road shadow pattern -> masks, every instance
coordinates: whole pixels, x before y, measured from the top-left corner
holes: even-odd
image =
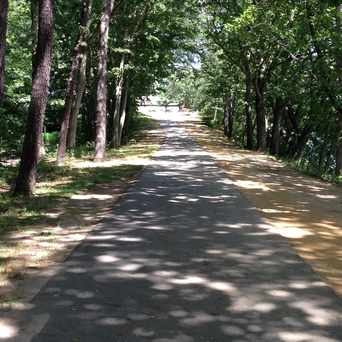
[[[324,282],[292,250],[285,239],[272,232],[272,228],[262,220],[255,209],[226,178],[226,174],[215,165],[215,161],[188,137],[176,122],[162,122],[167,131],[167,142],[155,157],[151,166],[147,167],[140,180],[113,209],[112,216],[105,218],[68,259],[61,270],[45,287],[32,303],[21,311],[23,327],[35,317],[44,317],[41,331],[33,338],[33,342],[72,341],[164,342],[279,341],[318,341],[329,342],[342,340],[342,302]],[[16,332],[17,336],[25,334],[24,328]]]

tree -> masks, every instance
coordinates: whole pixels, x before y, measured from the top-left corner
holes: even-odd
[[[280,153],[280,126],[283,113],[284,109],[284,106],[281,98],[277,97],[274,104],[272,109],[273,115],[272,121],[273,123],[272,128],[272,132],[271,149],[270,147],[271,154],[278,156]]]
[[[342,174],[342,111],[340,106],[339,108],[337,122],[337,137],[336,158],[336,162],[335,173],[336,177],[340,177]],[[336,8],[336,32],[338,38],[339,36],[339,40],[341,39],[342,29],[342,4],[338,4]],[[338,80],[338,84],[341,88],[342,84],[342,77],[341,73],[342,67],[342,57],[340,53],[336,53],[336,67]],[[337,45],[339,42],[337,40]]]
[[[120,54],[120,63],[116,77],[115,94],[114,101],[115,101],[113,117],[113,126],[112,147],[117,148],[121,145],[123,127],[125,123],[127,95],[129,84],[128,77],[129,79],[128,70],[130,62],[130,58],[134,53],[135,45],[141,34],[144,34],[145,26],[151,5],[150,1],[141,1],[137,3],[123,3],[122,9],[120,12],[120,23],[124,28],[121,35],[122,47],[115,50]]]
[[[64,113],[60,132],[59,143],[57,153],[57,165],[63,165],[64,161],[67,144],[67,140],[70,124],[70,120],[74,120],[76,119],[71,117],[77,86],[77,77],[81,72],[84,73],[84,61],[87,51],[87,45],[88,25],[91,8],[91,0],[84,0],[82,3],[80,22],[79,34],[74,51],[72,59],[70,75],[68,81],[65,98]],[[81,97],[83,88],[79,89],[78,97]],[[75,129],[75,124],[73,121],[73,129]],[[78,115],[74,111],[73,116]],[[78,98],[76,101],[80,101]]]
[[[76,138],[78,123],[78,117],[82,103],[84,93],[86,86],[87,79],[86,75],[88,58],[85,52],[81,59],[78,78],[76,83],[76,93],[74,102],[70,117],[68,134],[67,141],[67,147],[71,149],[75,148],[76,144]]]
[[[216,108],[218,101],[222,103],[222,92],[219,88],[225,88],[225,99],[234,84],[238,84],[237,99],[234,112],[234,140],[250,148],[254,146],[262,150],[268,149],[273,154],[296,160],[299,166],[317,174],[322,174],[326,177],[341,175],[342,161],[341,69],[341,13],[342,7],[339,1],[300,0],[295,2],[288,2],[277,0],[271,2],[259,1],[215,1],[203,0],[201,3],[204,16],[202,40],[202,69],[199,74],[200,95],[203,99],[197,105],[204,117]],[[228,124],[229,112],[226,105],[222,127],[227,136],[229,129]],[[215,50],[221,58],[204,65],[203,61]],[[230,78],[230,74],[243,75],[234,81]],[[220,82],[221,74],[226,74],[226,82]],[[213,73],[215,82],[207,77]],[[241,140],[242,132],[245,138]]]
[[[7,29],[8,11],[8,0],[1,0],[0,5],[0,105],[2,101],[3,101],[5,93],[5,64],[6,44]]]
[[[104,0],[104,4],[103,11],[100,22],[100,41],[99,56],[98,73],[97,94],[96,117],[96,130],[95,153],[95,160],[102,160],[104,157],[106,146],[106,138],[107,116],[107,74],[108,52],[108,48],[109,26],[114,4],[114,0]]]
[[[235,102],[235,95],[233,90],[230,90],[229,94],[227,94],[224,98],[224,131],[225,137],[226,135],[228,139],[232,139],[233,135],[234,118]]]
[[[39,16],[37,49],[34,57],[32,84],[31,103],[28,116],[26,130],[18,175],[16,181],[14,192],[15,195],[19,195],[32,196],[35,187],[37,172],[37,166],[39,159],[40,144],[47,101],[51,67],[53,36],[53,10],[54,0],[39,0]]]
[[[112,145],[114,148],[118,148],[121,144],[120,130],[121,130],[120,126],[122,125],[120,123],[122,100],[124,88],[125,59],[126,57],[124,53],[123,52],[121,59],[119,70],[119,73],[116,84],[115,99],[115,106],[113,118],[113,134]]]
[[[128,135],[137,110],[137,99],[152,93],[157,83],[174,71],[173,65],[179,62],[180,51],[190,45],[196,16],[191,13],[197,12],[196,2],[192,0],[183,1],[177,0],[140,1],[134,0],[128,2],[120,1],[115,2],[115,20],[108,24],[110,32],[107,42],[107,66],[99,68],[100,42],[100,19],[103,13],[104,1],[93,1],[93,7],[88,23],[86,43],[89,48],[82,49],[84,54],[75,71],[73,60],[79,36],[79,18],[74,14],[80,10],[80,1],[55,1],[54,50],[52,62],[50,90],[46,108],[43,136],[46,144],[45,149],[54,153],[57,130],[61,130],[61,122],[63,122],[58,154],[61,161],[65,153],[65,139],[68,147],[75,147],[76,139],[77,116],[82,118],[77,134],[77,144],[91,146],[95,141],[96,123],[101,122],[96,117],[96,107],[101,108],[101,103],[109,108],[105,110],[105,125],[108,117],[108,129],[101,129],[105,133],[116,136],[117,146],[122,143],[122,132]],[[11,0],[9,15],[8,45],[6,59],[6,93],[8,100],[0,109],[0,135],[1,153],[11,156],[19,156],[25,129],[26,114],[29,110],[32,85],[32,69],[34,69],[38,34],[38,0]],[[102,73],[108,80],[108,101],[97,101],[97,94],[101,94],[99,85],[103,84],[103,77],[97,77]],[[110,126],[111,120],[115,115],[116,121],[115,127]],[[103,148],[107,145],[102,134]],[[69,115],[69,120],[64,119]],[[43,140],[38,144],[43,145]]]

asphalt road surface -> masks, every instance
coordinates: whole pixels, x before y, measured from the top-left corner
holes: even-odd
[[[112,215],[97,225],[95,229],[67,260],[59,273],[50,280],[32,302],[31,308],[21,314],[19,332],[14,341],[29,340],[35,342],[94,342],[98,341],[137,342],[227,342],[231,341],[310,342],[323,342],[342,341],[342,302],[334,293],[291,248],[285,238],[273,234],[253,207],[230,182],[223,171],[216,166],[213,158],[194,142],[182,127],[182,119],[160,121],[168,138],[136,183],[113,209]],[[32,337],[26,327],[34,325],[37,320],[38,327]]]

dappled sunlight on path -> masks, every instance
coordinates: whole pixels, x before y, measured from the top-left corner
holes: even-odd
[[[128,192],[79,247],[33,301],[17,309],[12,317],[7,317],[3,331],[12,334],[12,339],[0,336],[0,340],[44,342],[76,341],[159,342],[215,342],[238,341],[302,342],[308,341],[337,342],[342,340],[342,302],[326,284],[295,253],[284,238],[273,232],[275,228],[264,221],[250,202],[246,200],[216,164],[215,159],[205,152],[188,137],[177,121],[163,121],[162,125],[166,131],[166,142],[143,173],[140,179]]]
[[[8,234],[2,235],[0,243],[0,307],[6,307],[16,305],[18,301],[26,301],[39,291],[41,286],[52,273],[48,270],[58,262],[62,262],[75,246],[79,244],[93,227],[97,223],[107,216],[120,196],[134,181],[141,172],[144,166],[148,165],[151,154],[158,149],[164,138],[163,132],[153,120],[136,134],[136,139],[118,149],[108,150],[106,158],[102,163],[94,161],[87,155],[68,159],[66,168],[56,168],[51,162],[47,165],[49,172],[45,174],[40,174],[37,186],[36,196],[28,201],[20,201],[11,207],[5,207],[5,215],[1,217],[3,223],[9,222],[14,229],[9,229]],[[38,275],[39,281],[36,281]]]
[[[272,157],[257,152],[243,150],[229,144],[221,132],[211,130],[194,122],[188,127],[201,145],[207,148],[215,158],[220,166],[226,171],[231,183],[239,188],[273,226],[272,231],[288,238],[295,247],[298,253],[310,263],[334,288],[342,296],[342,188],[299,173],[289,168]]]

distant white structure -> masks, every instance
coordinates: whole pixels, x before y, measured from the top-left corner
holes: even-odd
[[[152,96],[143,97],[141,101],[140,106],[148,106],[164,108],[164,111],[178,111],[180,108],[179,103],[165,103],[165,102],[160,96],[156,95],[150,95]]]
[[[145,105],[146,106],[141,106],[139,109],[140,112],[153,118],[157,120],[164,121],[164,120],[177,121],[200,121],[200,118],[197,112],[188,112],[180,111],[179,112],[178,107],[171,107],[167,108],[167,111],[165,111],[165,106]]]
[[[147,96],[142,98],[142,105],[151,106],[159,106],[163,104],[163,102],[159,95],[153,95],[151,96]]]

